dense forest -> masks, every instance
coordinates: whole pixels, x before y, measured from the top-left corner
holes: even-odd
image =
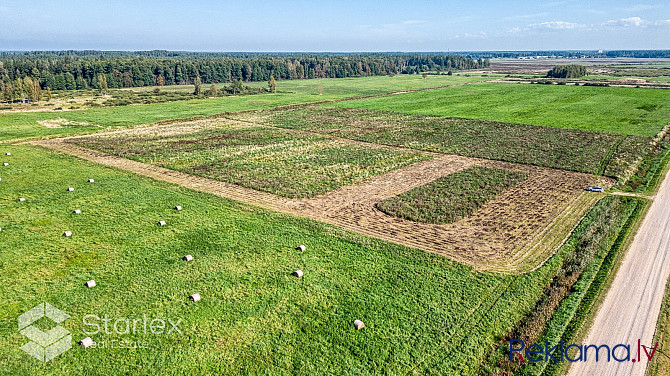
[[[567,65],[558,65],[547,72],[547,77],[560,78],[576,78],[584,76],[588,73],[584,66],[575,64],[569,64]]]
[[[418,73],[424,71],[445,71],[482,68],[489,66],[489,61],[485,59],[476,60],[470,57],[440,54],[278,54],[204,53],[158,51],[132,52],[63,51],[59,52],[0,52],[0,86],[26,86],[21,80],[30,79],[30,85],[36,85],[43,90],[69,90],[106,87],[111,88],[182,84],[193,84],[198,77],[202,83],[268,81],[270,77],[281,79],[335,78]]]

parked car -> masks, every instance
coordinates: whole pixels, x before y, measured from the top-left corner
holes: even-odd
[[[591,186],[587,188],[588,191],[595,192],[604,192],[604,188],[600,186]]]

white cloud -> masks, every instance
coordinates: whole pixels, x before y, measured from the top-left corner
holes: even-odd
[[[452,38],[454,39],[480,39],[485,38],[487,37],[487,33],[480,31],[481,32],[473,33],[466,33],[457,35]]]
[[[402,23],[407,25],[420,24],[425,23],[428,21],[422,20],[407,20],[402,22]]]
[[[584,25],[570,22],[558,21],[552,21],[548,22],[544,22],[529,25],[529,28],[534,29],[562,30],[577,29],[587,27]]]
[[[631,27],[639,27],[644,26],[648,24],[648,22],[639,17],[636,16],[634,17],[623,18],[618,20],[611,20],[607,21],[602,25],[608,26]]]

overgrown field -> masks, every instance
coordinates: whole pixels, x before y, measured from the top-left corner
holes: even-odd
[[[638,136],[628,136],[590,131],[540,126],[535,126],[455,118],[447,118],[358,109],[347,109],[318,106],[309,106],[301,108],[235,115],[235,117],[279,127],[306,130],[357,140],[429,151],[483,158],[576,171],[619,178],[625,177],[643,155],[648,152],[650,139]]]
[[[422,160],[431,159],[429,155],[366,145],[293,131],[255,126],[223,119],[198,121],[106,134],[98,134],[86,137],[69,139],[71,143],[127,158],[199,176],[210,178],[291,198],[312,197]]]
[[[9,374],[70,374],[98,373],[103,365],[106,373],[146,374],[162,368],[175,373],[276,374],[367,374],[416,372],[422,374],[473,374],[494,340],[505,333],[533,307],[544,286],[563,263],[566,252],[560,252],[538,270],[519,276],[478,273],[446,258],[346,232],[332,226],[257,209],[220,198],[161,183],[30,146],[3,146],[1,152],[12,151],[10,166],[3,168],[0,195],[1,283],[7,287],[0,292],[0,369]],[[77,346],[45,365],[18,350],[27,340],[16,329],[16,317],[44,300],[72,316],[62,324],[78,341],[84,337],[83,316],[90,314],[112,318],[181,318],[180,333],[91,334],[97,344],[123,340],[146,342],[146,348],[82,348]],[[351,321],[361,318],[367,325],[363,331],[353,330]],[[186,297],[197,291],[203,300],[193,304]],[[298,267],[306,272],[301,280],[289,275]],[[194,262],[185,263],[179,259],[186,253],[196,256]],[[98,286],[88,290],[82,284],[94,278]],[[302,254],[292,249],[303,242],[308,250]],[[66,230],[74,232],[70,239],[60,236]],[[171,209],[177,204],[185,207],[180,213]],[[165,227],[156,226],[158,220],[168,221]],[[83,214],[70,214],[78,207]],[[28,198],[18,203],[16,197]]]
[[[188,100],[173,102],[67,111],[13,112],[0,112],[0,141],[4,140],[62,134],[66,135],[94,131],[102,127],[128,126],[154,122],[163,120],[253,109],[263,109],[292,104],[341,99],[354,96],[378,94],[389,92],[433,87],[486,79],[479,76],[444,76],[423,78],[417,75],[402,75],[391,77],[380,76],[363,78],[279,81],[277,93]],[[53,128],[46,127],[37,122],[64,119],[71,124]],[[193,85],[181,87],[192,91]],[[319,96],[318,87],[323,87],[323,93]]]
[[[494,196],[508,188],[522,181],[528,175],[523,172],[481,167],[477,166],[457,172],[378,203],[376,207],[387,214],[417,222],[430,223],[452,223],[469,216]]]
[[[340,107],[395,111],[414,114],[457,117],[585,130],[651,137],[655,135],[667,124],[670,117],[670,90],[649,89],[517,84],[495,83],[477,84],[441,89],[435,91],[411,93],[404,95],[364,99],[336,104]]]

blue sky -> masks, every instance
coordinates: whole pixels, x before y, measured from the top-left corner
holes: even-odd
[[[268,1],[154,0],[75,0],[50,0],[14,1],[0,0],[0,50],[74,49],[133,50],[159,49],[201,51],[450,51],[480,50],[589,49],[670,49],[670,1],[576,1],[572,0],[524,1],[386,1],[348,0],[331,2],[291,0],[272,2]]]

